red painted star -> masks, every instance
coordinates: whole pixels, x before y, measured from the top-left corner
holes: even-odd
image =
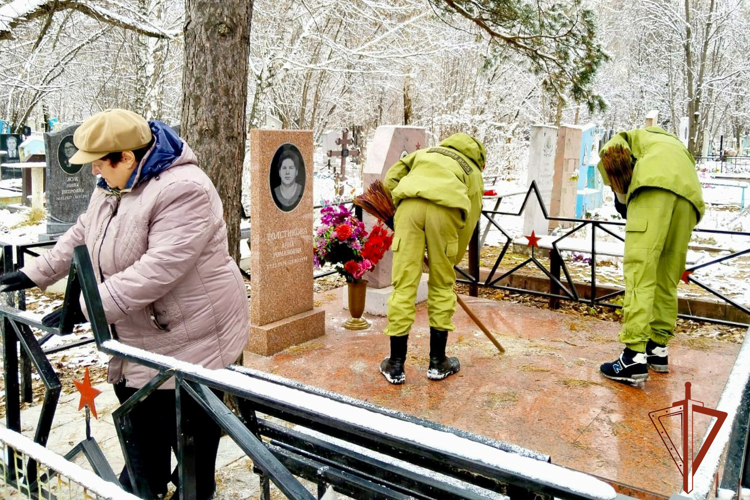
[[[529,242],[527,246],[537,248],[539,248],[538,243],[538,241],[542,238],[540,238],[535,235],[535,231],[532,231],[531,235],[529,236],[524,236]]]
[[[689,283],[688,279],[691,274],[693,274],[693,272],[694,271],[686,270],[682,273],[681,279],[684,283],[688,284]]]
[[[417,150],[421,149],[421,145],[418,141],[416,144],[416,148]]]
[[[101,391],[92,387],[88,367],[85,370],[84,382],[80,382],[76,380],[73,381],[81,396],[79,404],[79,411],[84,408],[84,406],[88,405],[94,417],[98,419],[95,406],[94,400],[101,392]]]

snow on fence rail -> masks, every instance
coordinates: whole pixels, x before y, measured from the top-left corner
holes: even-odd
[[[586,498],[602,500],[613,500],[617,496],[615,490],[608,484],[592,476],[560,466],[511,453],[441,430],[398,419],[391,416],[264,380],[249,377],[239,372],[227,369],[213,370],[125,345],[113,340],[106,340],[100,347],[109,354],[124,356],[162,370],[167,370],[202,383],[215,384],[240,391],[245,394],[284,404],[307,411],[335,424],[339,423],[360,428],[364,432],[376,433],[412,445],[416,448],[433,450],[443,455],[480,463],[493,469],[560,491],[568,491]]]
[[[5,489],[14,488],[25,498],[54,498],[60,500],[66,499],[107,500],[138,500],[137,496],[124,492],[119,486],[104,480],[95,474],[82,468],[20,434],[0,426],[0,449],[3,459],[0,463],[0,484]],[[30,460],[36,461],[39,480],[34,486],[24,483],[21,471],[25,471]],[[7,462],[11,449],[18,465],[11,477],[7,477]]]

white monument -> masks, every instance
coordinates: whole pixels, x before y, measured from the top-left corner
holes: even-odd
[[[550,211],[552,193],[557,135],[557,127],[542,125],[533,125],[531,129],[529,153],[529,161],[527,173],[527,187],[531,186],[532,181],[536,181],[544,205],[547,211]],[[548,235],[548,223],[537,201],[536,196],[532,193],[524,210],[524,224],[523,235],[529,235],[534,231],[537,236]]]
[[[376,131],[373,139],[368,148],[367,160],[363,172],[365,190],[374,180],[383,180],[389,168],[403,157],[420,149],[426,147],[426,129],[421,127],[399,126],[379,126]],[[368,285],[365,312],[369,314],[385,316],[387,312],[387,301],[392,291],[392,252],[389,250],[375,268],[374,272],[367,273],[363,278],[369,281]],[[428,275],[424,273],[420,282],[417,295],[417,303],[425,301],[427,297],[427,285]],[[377,219],[365,213],[364,221],[368,231],[377,223]],[[345,308],[348,304],[347,289],[342,287],[342,299]]]

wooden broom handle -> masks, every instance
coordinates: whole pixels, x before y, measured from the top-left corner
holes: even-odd
[[[492,334],[489,330],[470,308],[463,300],[458,294],[456,294],[457,302],[467,314],[482,331],[492,343],[493,343],[500,353],[505,353],[505,349],[503,347]],[[424,263],[429,269],[429,261],[427,257],[424,257]]]

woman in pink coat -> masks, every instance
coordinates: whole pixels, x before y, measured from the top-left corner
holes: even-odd
[[[214,185],[197,164],[196,156],[174,131],[159,121],[147,122],[142,116],[116,108],[92,116],[75,131],[74,142],[79,151],[70,159],[73,164],[92,163],[92,174],[102,176],[86,211],[64,235],[53,248],[19,271],[0,277],[5,292],[38,286],[43,289],[67,275],[74,247],[86,244],[96,274],[105,314],[114,336],[125,344],[215,369],[224,368],[237,360],[247,341],[249,320],[246,290],[239,270],[229,253],[222,204]],[[176,450],[175,392],[173,383],[162,386],[137,406],[131,415],[135,437],[144,460],[147,479],[154,499],[166,493],[169,480],[177,484],[176,473],[170,472],[170,448]],[[195,430],[198,499],[210,499],[215,488],[214,469],[220,431],[210,418],[187,397]],[[155,370],[114,357],[110,360],[108,379],[122,403],[157,374]],[[133,491],[125,468],[120,478],[124,488]],[[47,323],[59,322],[59,310],[44,318]]]

